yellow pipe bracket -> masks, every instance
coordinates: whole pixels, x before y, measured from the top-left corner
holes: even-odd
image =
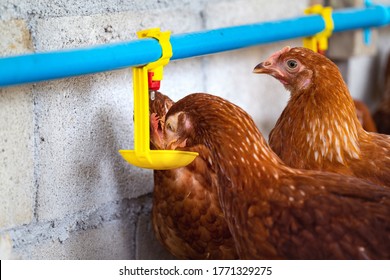
[[[331,35],[334,29],[334,23],[332,17],[332,7],[324,7],[321,5],[315,5],[304,10],[306,15],[317,14],[321,15],[325,23],[325,27],[324,30],[314,35],[303,39],[303,46],[312,50],[316,52],[325,52],[328,48],[328,39]]]
[[[159,60],[150,63],[145,66],[148,70],[154,70],[154,76],[153,76],[155,80],[162,80],[163,76],[163,66],[169,63],[169,61],[172,56],[172,48],[170,42],[170,37],[171,31],[160,32],[160,28],[151,28],[153,29],[142,30],[137,32],[137,35],[140,39],[145,38],[153,38],[159,41],[162,51],[162,55]]]

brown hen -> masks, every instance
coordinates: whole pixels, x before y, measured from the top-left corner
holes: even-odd
[[[150,145],[151,149],[155,149],[162,145],[160,134],[162,127],[164,124],[165,115],[174,103],[174,101],[167,96],[158,91],[150,91],[149,103],[150,123]]]
[[[381,185],[390,186],[390,139],[388,135],[366,132],[362,127],[357,117],[354,104],[347,87],[336,65],[324,56],[304,48],[294,48],[286,47],[271,56],[268,60],[256,66],[253,72],[269,74],[279,80],[292,94],[287,105],[270,134],[269,141],[271,147],[287,165],[296,168],[330,171],[366,179]]]
[[[379,105],[373,116],[373,117],[378,129],[378,132],[390,135],[390,56],[389,54],[385,75],[385,86],[383,99],[381,100]]]
[[[293,169],[285,165],[270,148],[249,115],[237,106],[221,98],[206,94],[192,94],[175,103],[167,113],[164,136],[167,142],[175,141],[176,145],[184,145],[186,150],[199,145],[206,146],[210,152],[210,167],[216,171],[218,182],[218,193],[224,214],[234,238],[240,257],[244,259],[390,259],[390,189],[374,185],[364,180],[339,174],[315,171]]]
[[[185,167],[171,170],[154,170],[154,185],[152,218],[154,230],[158,240],[175,256],[182,259],[234,259],[238,258],[233,239],[223,216],[216,192],[216,175],[209,161],[209,150],[203,145],[196,145],[189,150],[199,152],[199,155],[192,163]],[[167,111],[174,103],[170,98],[156,91],[150,100],[151,126],[151,145],[157,149],[164,149],[167,145],[160,136],[161,130],[164,126],[164,118]]]

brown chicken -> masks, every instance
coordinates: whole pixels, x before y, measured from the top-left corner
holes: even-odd
[[[377,126],[378,132],[381,133],[390,135],[390,56],[389,54],[385,75],[385,87],[383,99],[380,102],[380,104],[373,116],[375,122]]]
[[[159,130],[161,131],[162,127],[164,123],[165,116],[170,108],[175,102],[167,96],[158,91],[150,91],[149,103],[150,121],[150,144],[151,149],[157,149],[157,145],[161,145],[161,140]]]
[[[206,146],[210,152],[210,168],[216,171],[218,182],[218,193],[224,214],[234,238],[240,257],[244,259],[390,259],[390,190],[357,178],[333,173],[293,169],[284,164],[270,148],[249,115],[237,106],[221,98],[206,94],[192,94],[176,102],[167,113],[164,134],[165,142],[175,143],[171,148],[183,146],[182,150],[189,150],[199,145]]]
[[[223,215],[216,192],[216,175],[209,161],[210,150],[203,145],[198,145],[190,148],[200,154],[189,166],[171,170],[154,170],[154,185],[152,218],[154,230],[158,240],[175,256],[182,259],[234,259],[238,258],[233,239]],[[167,111],[174,103],[170,98],[156,91],[153,100],[150,98],[151,128],[151,144],[156,149],[162,149],[168,146],[161,137],[161,130],[164,125],[164,118]]]
[[[271,147],[287,165],[296,168],[330,171],[366,179],[381,185],[390,186],[390,136],[381,134],[366,132],[362,127],[357,117],[353,101],[336,65],[324,56],[304,48],[294,48],[286,47],[271,56],[268,60],[256,66],[253,72],[269,74],[279,80],[291,94],[290,100],[270,134],[269,142]]]
[[[376,125],[372,116],[368,108],[362,101],[354,99],[354,103],[358,119],[362,126],[364,130],[368,131],[369,132],[377,132],[377,130]]]

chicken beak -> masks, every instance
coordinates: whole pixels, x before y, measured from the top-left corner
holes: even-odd
[[[269,68],[268,70],[265,66],[267,63],[268,62],[263,62],[259,63],[253,70],[253,73],[259,74],[264,73],[269,73]],[[268,63],[269,64],[269,61]]]
[[[282,73],[279,72],[277,68],[277,63],[279,58],[282,54],[290,51],[292,47],[287,46],[282,49],[283,50],[278,51],[273,54],[265,61],[259,64],[254,68],[253,73],[260,74],[271,74],[275,72],[283,77]]]
[[[285,76],[278,68],[275,64],[275,62],[271,59],[268,60],[259,64],[254,68],[253,73],[258,74],[267,74],[272,76],[278,80],[283,84],[286,85],[287,83]]]
[[[276,70],[274,64],[276,63],[272,60],[270,59],[268,60],[267,60],[258,64],[253,70],[253,73],[258,74],[271,74],[271,76],[274,72],[278,73],[277,68]]]

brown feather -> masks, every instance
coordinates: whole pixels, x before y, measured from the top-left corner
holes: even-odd
[[[154,230],[158,240],[175,256],[182,259],[237,259],[237,254],[233,239],[223,215],[216,192],[217,179],[213,167],[210,163],[210,152],[204,145],[197,145],[188,150],[198,152],[199,156],[189,166],[171,170],[154,170],[154,185],[152,218]],[[150,113],[156,113],[162,121],[167,111],[174,103],[169,97],[156,91],[154,100],[150,99]],[[162,149],[162,143],[158,132],[152,130],[151,141],[153,147]],[[163,122],[159,124],[160,131],[164,126]]]
[[[234,238],[240,257],[244,259],[390,259],[390,190],[353,177],[332,173],[293,169],[285,165],[269,147],[249,115],[240,108],[221,98],[206,94],[192,94],[182,99],[173,105],[166,116],[167,123],[181,115],[185,116],[177,125],[177,138],[187,139],[187,148],[203,145],[209,149],[218,180],[218,193],[224,214]]]
[[[273,56],[265,62],[257,66],[253,72],[270,74],[280,80],[291,93],[290,99],[287,105],[270,134],[269,141],[272,148],[287,165],[298,168],[329,171],[359,177],[381,185],[390,186],[390,136],[367,132],[363,129],[357,117],[353,100],[343,79],[336,65],[324,56],[303,48],[286,48],[277,56]],[[292,69],[288,68],[287,62],[295,61],[299,65]]]

